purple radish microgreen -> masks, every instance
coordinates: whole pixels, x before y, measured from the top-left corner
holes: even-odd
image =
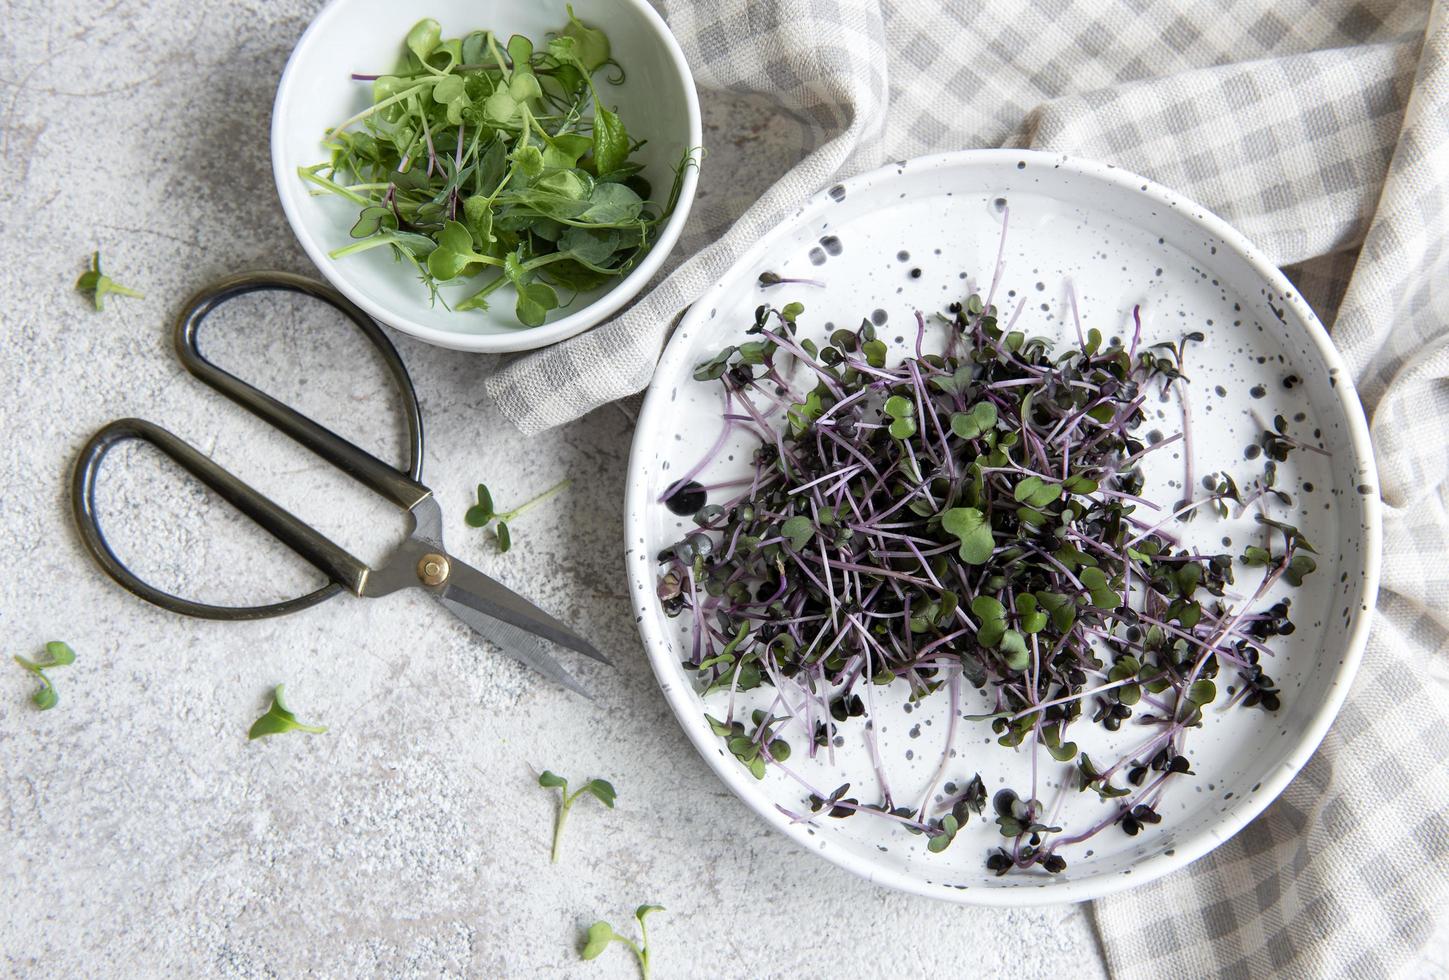
[[[943,354],[923,354],[927,321],[919,316],[913,354],[888,367],[889,351],[870,320],[818,342],[799,336],[800,303],[757,308],[747,342],[721,350],[695,367],[694,379],[722,387],[722,430],[706,457],[665,490],[660,501],[698,526],[661,553],[658,595],[665,612],[689,623],[688,661],[706,694],[725,698],[724,718],[706,716],[713,732],[757,779],[778,766],[806,787],[812,820],[868,812],[927,837],[928,851],[944,851],[985,800],[984,786],[933,803],[933,792],[951,765],[951,736],[928,793],[914,809],[894,802],[870,717],[873,687],[903,683],[913,704],[944,693],[955,726],[963,680],[982,690],[994,708],[965,720],[989,724],[1000,746],[1029,748],[1034,760],[1029,794],[1004,788],[995,798],[995,821],[1007,843],[986,855],[989,871],[1066,869],[1062,850],[1114,825],[1133,835],[1155,824],[1168,781],[1193,774],[1182,745],[1209,705],[1279,708],[1280,693],[1259,663],[1270,639],[1293,632],[1287,597],[1262,608],[1275,585],[1298,586],[1315,568],[1311,546],[1293,526],[1269,517],[1265,508],[1289,498],[1274,486],[1277,464],[1298,445],[1280,415],[1259,442],[1268,464],[1260,481],[1242,491],[1227,472],[1203,480],[1207,493],[1168,506],[1144,498],[1143,457],[1177,441],[1190,456],[1183,347],[1206,339],[1194,331],[1173,342],[1140,346],[1140,310],[1129,346],[1093,326],[1064,348],[999,323],[996,306],[974,294],[949,309]],[[799,733],[810,757],[832,749],[848,727],[863,736],[874,764],[882,802],[864,803],[848,784],[826,795],[789,766],[789,737]],[[1075,769],[1077,785],[1106,801],[1107,814],[1094,825],[1069,831],[1054,825],[1037,796],[1037,753]],[[1200,511],[1226,516],[1256,503],[1265,537],[1234,557],[1182,548],[1170,527]],[[696,477],[741,431],[757,434],[752,475],[714,503]],[[1151,737],[1106,767],[1087,759],[1069,733],[1073,724],[1096,724],[1113,733],[1131,719]],[[1175,391],[1184,408],[1184,432],[1147,442],[1137,436],[1149,393],[1167,398]],[[737,718],[736,697],[763,686],[777,689],[776,708]],[[1229,598],[1235,567],[1262,576],[1247,598]],[[767,289],[787,281],[768,272],[758,282]]]

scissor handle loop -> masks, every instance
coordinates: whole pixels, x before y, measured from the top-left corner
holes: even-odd
[[[167,610],[197,617],[221,620],[252,620],[287,614],[315,605],[362,581],[367,569],[365,565],[283,508],[266,498],[171,432],[145,420],[130,418],[111,422],[94,435],[81,452],[75,468],[72,485],[72,509],[84,545],[104,571],[128,591]],[[136,438],[152,444],[331,578],[327,584],[307,594],[279,602],[253,606],[219,606],[186,599],[150,585],[138,577],[116,556],[100,527],[95,502],[95,483],[103,458],[115,445]]]
[[[239,274],[206,287],[187,300],[175,323],[175,344],[180,361],[193,375],[377,493],[407,510],[431,493],[419,482],[423,455],[423,439],[420,409],[409,375],[393,344],[368,315],[333,289],[317,281],[289,273],[272,271]],[[201,323],[217,307],[235,297],[258,291],[287,291],[300,293],[323,301],[351,320],[380,353],[402,398],[408,436],[408,470],[400,471],[297,411],[215,365],[201,354],[196,340]]]
[[[143,419],[117,419],[96,433],[82,450],[72,476],[72,509],[84,545],[106,573],[130,592],[169,611],[217,620],[249,620],[277,616],[305,609],[346,590],[360,592],[368,570],[366,565],[279,505],[258,492],[169,431]],[[415,391],[396,349],[371,318],[331,288],[310,279],[284,272],[259,272],[232,276],[200,291],[187,301],[175,324],[175,342],[179,358],[192,374],[396,505],[409,509],[431,494],[419,481],[423,454],[421,416]],[[329,583],[307,594],[274,603],[251,606],[218,606],[183,598],[145,583],[117,558],[100,527],[95,502],[95,483],[102,461],[112,447],[135,438],[152,444],[329,577]],[[296,292],[322,300],[350,319],[378,349],[401,395],[408,439],[406,472],[393,467],[210,362],[197,347],[197,333],[206,316],[230,298],[267,289]]]

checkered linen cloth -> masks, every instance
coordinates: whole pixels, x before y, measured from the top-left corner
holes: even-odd
[[[826,183],[892,159],[972,146],[1029,146],[1109,161],[1178,189],[1225,217],[1283,265],[1327,323],[1353,370],[1372,423],[1386,511],[1384,576],[1376,623],[1352,696],[1316,756],[1264,815],[1209,856],[1159,882],[1098,903],[1095,912],[1110,969],[1121,977],[1382,977],[1408,969],[1442,923],[1449,882],[1440,866],[1449,851],[1449,686],[1449,275],[1449,28],[1445,4],[1404,0],[1033,0],[988,4],[941,0],[656,0],[689,58],[704,99],[751,106],[740,120],[776,113],[800,134],[797,157],[768,190],[734,190],[704,167],[703,188],[681,251],[694,253],[621,317],[579,338],[511,363],[487,382],[504,413],[530,433],[567,421],[646,385],[668,326],[754,240]]]

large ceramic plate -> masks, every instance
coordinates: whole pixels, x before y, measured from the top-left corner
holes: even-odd
[[[1379,535],[1375,474],[1367,430],[1351,381],[1320,322],[1280,273],[1224,222],[1164,188],[1113,167],[1059,156],[1015,151],[968,151],[892,165],[827,189],[753,247],[692,309],[668,344],[638,422],[627,491],[627,562],[639,625],[659,682],[686,733],[725,784],[772,826],[818,854],[882,884],[955,901],[1005,905],[1089,899],[1156,878],[1200,856],[1238,831],[1278,794],[1312,754],[1340,705],[1359,659],[1377,586]],[[1295,504],[1276,515],[1296,523],[1319,549],[1319,570],[1292,594],[1296,634],[1276,639],[1270,672],[1284,692],[1280,711],[1211,709],[1187,742],[1195,773],[1174,785],[1159,808],[1164,821],[1133,838],[1114,828],[1061,852],[1070,862],[1066,872],[994,875],[983,867],[988,847],[1001,841],[994,826],[974,820],[942,854],[928,853],[924,840],[871,815],[793,823],[777,807],[808,813],[800,785],[774,767],[759,782],[727,752],[704,719],[723,706],[703,701],[683,661],[684,623],[665,616],[656,597],[656,554],[694,527],[658,501],[667,486],[706,452],[720,430],[721,388],[692,380],[692,367],[727,344],[741,342],[760,302],[803,301],[802,333],[818,336],[871,315],[898,357],[914,339],[914,311],[937,312],[991,277],[1005,208],[1010,207],[1001,307],[1028,299],[1019,330],[1062,339],[1071,329],[1065,290],[1073,283],[1084,321],[1109,336],[1130,330],[1132,306],[1142,304],[1145,343],[1177,339],[1191,329],[1207,336],[1189,352],[1196,474],[1226,469],[1246,482],[1262,471],[1244,452],[1277,413],[1290,420],[1292,435],[1327,452],[1294,452],[1280,468],[1279,485],[1292,492]],[[917,799],[945,751],[946,698],[931,698],[909,711],[902,684],[876,691],[875,725],[897,799]],[[985,722],[960,721],[946,778],[960,783],[979,771],[989,790],[1030,785],[1030,752],[1000,747]],[[851,781],[864,803],[879,797],[858,723],[831,762],[796,750],[789,764],[817,787]],[[1070,766],[1045,756],[1040,797],[1069,829],[1096,822],[1111,805],[1075,789]],[[1251,520],[1205,516],[1175,529],[1187,544],[1238,554],[1263,533]],[[1184,469],[1180,443],[1149,455],[1147,495],[1169,503],[1181,497]],[[1142,736],[1078,723],[1072,736],[1095,755],[1122,755]],[[750,448],[741,436],[699,478],[707,484],[747,473]],[[1151,402],[1145,428],[1177,433],[1183,425],[1177,401]],[[765,294],[756,279],[765,271],[820,280],[825,286],[779,286]],[[962,713],[990,710],[968,698]]]

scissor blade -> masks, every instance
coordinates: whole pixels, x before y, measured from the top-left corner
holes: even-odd
[[[450,556],[451,570],[443,597],[467,606],[483,614],[508,623],[522,630],[581,653],[604,664],[612,666],[611,662],[591,644],[564,624],[533,604],[477,570]]]
[[[489,640],[503,652],[544,676],[586,698],[592,697],[555,659],[546,652],[540,639],[508,623],[484,614],[469,606],[440,594],[438,598],[443,606],[483,638]]]

